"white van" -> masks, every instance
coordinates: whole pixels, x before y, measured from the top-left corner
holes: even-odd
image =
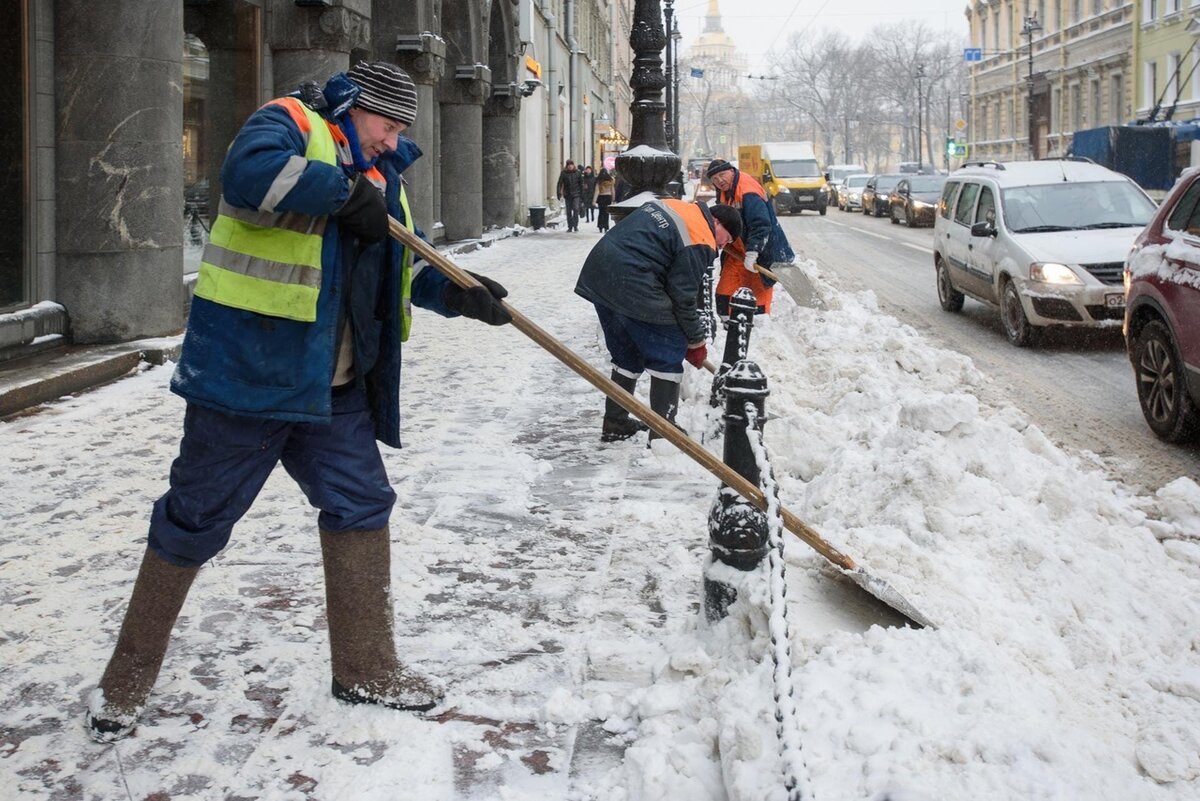
[[[1019,348],[1033,343],[1042,328],[1051,326],[1120,327],[1124,314],[1123,264],[1133,242],[1155,211],[1155,203],[1130,178],[1086,160],[1063,159],[1026,162],[971,162],[948,176],[934,221],[934,262],[940,305],[947,311],[961,311],[966,295],[999,308],[1008,340]]]

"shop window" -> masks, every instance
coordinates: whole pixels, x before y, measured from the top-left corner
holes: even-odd
[[[0,228],[0,311],[27,305],[29,281],[27,252],[30,199],[28,166],[30,162],[28,127],[31,115],[27,114],[27,93],[30,80],[26,57],[27,28],[27,1],[0,3],[0,75],[9,76],[0,83],[0,117],[7,121],[11,135],[0,137],[0,219],[4,220]]]

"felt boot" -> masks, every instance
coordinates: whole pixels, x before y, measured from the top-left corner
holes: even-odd
[[[678,407],[681,388],[681,382],[668,380],[652,376],[650,387],[650,403],[652,410],[665,418],[686,435],[686,430],[675,423],[675,417]],[[648,442],[662,438],[651,429]]]
[[[647,429],[646,425],[635,419],[622,407],[611,399],[606,399],[605,413],[603,420],[601,442],[611,442],[627,439]],[[632,395],[635,389],[638,378],[625,375],[614,369],[611,374],[612,380]]]
[[[89,734],[99,742],[108,742],[120,739],[132,731],[158,676],[175,621],[199,568],[180,567],[167,562],[147,548],[140,568],[114,651],[97,688],[89,697],[86,723]]]
[[[332,674],[332,694],[340,700],[353,704],[370,703],[408,711],[427,711],[442,701],[443,692],[434,682],[403,665],[395,654],[392,605],[390,593],[390,548],[389,529],[340,533],[320,532],[323,555]]]

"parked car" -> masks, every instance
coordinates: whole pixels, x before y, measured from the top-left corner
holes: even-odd
[[[846,176],[841,182],[838,192],[838,205],[841,210],[846,211],[858,210],[862,208],[862,190],[872,175],[865,173]]]
[[[889,196],[889,215],[893,224],[898,224],[902,218],[909,227],[920,225],[933,226],[935,213],[946,180],[945,176],[931,175],[917,175],[900,180]]]
[[[829,204],[842,208],[842,201],[840,193],[841,184],[847,176],[854,174],[863,174],[867,173],[865,166],[855,164],[835,164],[826,166],[825,177],[830,190]]]
[[[862,195],[862,213],[877,217],[882,216],[890,211],[889,195],[892,190],[905,176],[898,174],[883,174],[872,176],[864,187]]]
[[[1200,170],[1191,170],[1181,178],[1144,230],[1137,237],[1124,266],[1125,294],[1124,331],[1127,351],[1133,368],[1140,406],[1147,423],[1156,436],[1171,443],[1192,440],[1200,429],[1200,237]]]
[[[1116,327],[1123,318],[1125,302],[1121,284],[1125,257],[1137,235],[1155,213],[1155,203],[1128,177],[1088,161],[1055,159],[1025,162],[972,162],[956,170],[946,179],[934,224],[934,263],[940,305],[949,312],[961,311],[966,295],[999,308],[1007,339],[1018,348],[1033,343],[1043,327]]]

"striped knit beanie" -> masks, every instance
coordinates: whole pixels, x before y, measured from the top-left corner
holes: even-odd
[[[354,105],[363,109],[398,121],[408,126],[413,125],[417,110],[417,96],[414,83],[404,70],[388,62],[358,62],[347,73],[347,77],[362,89]]]

